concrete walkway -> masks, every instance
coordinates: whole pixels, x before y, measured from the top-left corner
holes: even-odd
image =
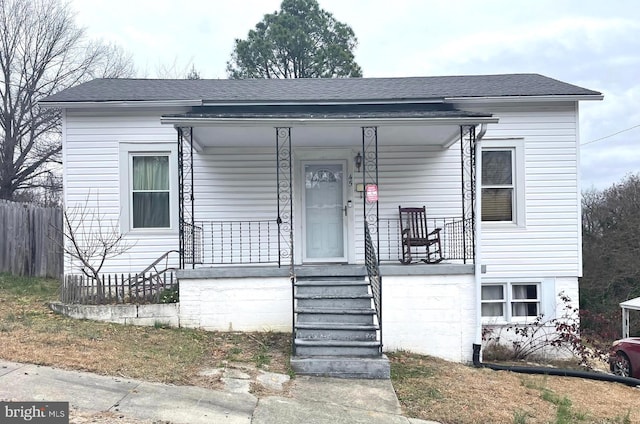
[[[177,386],[57,369],[49,367],[0,361],[0,401],[69,401],[71,410],[87,413],[114,412],[133,419],[190,424],[225,422],[231,424],[240,423],[264,424],[271,423],[290,424],[305,422],[320,424],[361,423],[376,424],[423,424],[427,421],[402,417],[399,403],[389,380],[350,380],[308,377],[297,377],[292,383],[290,397],[280,396],[269,396],[258,398],[251,394],[239,391],[219,391],[190,386]]]

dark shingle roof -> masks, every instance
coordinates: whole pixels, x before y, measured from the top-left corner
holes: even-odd
[[[209,80],[114,79],[96,79],[65,90],[44,99],[42,103],[58,102],[157,101],[201,100],[206,103],[235,103],[338,102],[381,101],[385,102],[467,97],[558,96],[592,96],[600,93],[537,74],[505,74],[500,75],[449,76],[394,78],[297,79]]]

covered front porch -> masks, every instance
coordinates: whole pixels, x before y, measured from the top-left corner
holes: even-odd
[[[178,140],[180,268],[268,264],[292,269],[303,264],[366,264],[366,239],[370,239],[377,263],[400,263],[403,259],[403,246],[398,207],[426,207],[426,227],[431,231],[439,228],[439,257],[444,263],[473,264],[476,222],[474,206],[476,198],[475,159],[476,134],[496,119],[490,116],[460,111],[446,104],[321,106],[271,107],[251,108],[194,107],[189,113],[162,117],[162,122],[177,127]],[[414,247],[415,262],[420,264],[425,252]]]

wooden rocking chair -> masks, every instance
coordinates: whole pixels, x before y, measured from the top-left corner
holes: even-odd
[[[441,249],[441,243],[440,236],[441,228],[437,228],[430,232],[428,231],[426,213],[426,209],[424,206],[420,208],[403,208],[399,205],[399,213],[402,249],[402,259],[399,260],[403,264],[411,264],[414,255],[420,255],[424,254],[425,258],[420,261],[427,263],[437,263],[443,260]],[[424,248],[424,252],[418,252],[418,247]]]

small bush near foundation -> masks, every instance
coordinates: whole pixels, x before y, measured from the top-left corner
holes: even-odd
[[[490,341],[484,346],[482,356],[484,361],[496,361],[501,362],[513,360],[515,355],[513,349],[509,345],[505,344],[495,341]]]
[[[179,302],[179,289],[178,285],[175,286],[169,289],[164,289],[160,294],[159,299],[160,304],[177,303]]]
[[[534,360],[546,355],[550,350],[563,354],[570,354],[578,359],[582,367],[589,368],[592,360],[606,356],[606,349],[601,347],[582,338],[580,332],[580,322],[579,309],[571,304],[571,299],[565,294],[560,292],[559,297],[564,304],[562,317],[545,320],[543,315],[537,316],[531,323],[511,324],[497,329],[484,327],[483,332],[483,339],[485,346],[483,357],[489,360]],[[503,335],[503,332],[512,334]]]

